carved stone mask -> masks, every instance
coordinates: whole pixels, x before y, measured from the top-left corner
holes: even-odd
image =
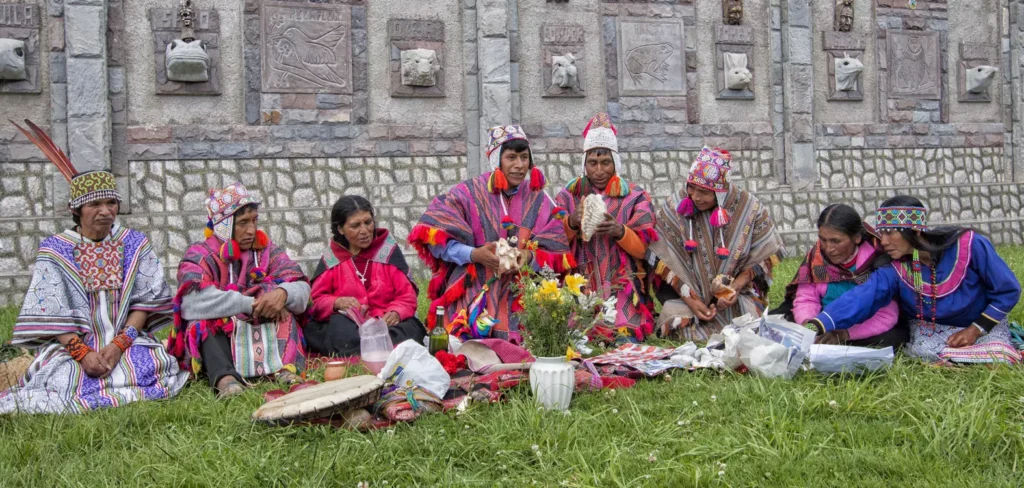
[[[552,82],[552,86],[557,86],[563,88],[571,88],[577,85],[577,68],[575,65],[576,58],[572,53],[567,53],[563,56],[552,56],[552,73],[551,78]]]
[[[166,46],[165,61],[168,80],[179,82],[205,82],[209,80],[209,71],[210,59],[203,41],[197,39],[190,42],[179,40],[174,40]]]
[[[23,40],[4,38],[0,38],[0,80],[25,80],[27,77],[25,62],[27,51]]]
[[[863,64],[858,58],[852,58],[845,52],[844,57],[835,59],[835,73],[836,89],[840,91],[849,91],[856,90],[859,77],[864,68]]]
[[[435,51],[428,49],[410,49],[401,52],[401,81],[402,85],[428,87],[436,85],[436,74],[440,69],[439,62]]]
[[[984,65],[966,69],[966,88],[969,93],[978,94],[984,94],[992,83],[997,72],[998,68],[991,66]]]
[[[744,53],[729,53],[724,53],[725,75],[725,80],[727,88],[731,90],[744,90],[748,88],[752,80],[752,75],[747,66],[747,55]]]

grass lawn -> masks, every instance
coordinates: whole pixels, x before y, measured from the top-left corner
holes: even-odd
[[[204,382],[194,382],[172,401],[141,403],[80,416],[0,416],[0,486],[133,485],[194,486],[353,486],[365,480],[373,487],[427,485],[546,486],[1022,486],[1024,478],[1024,369],[973,367],[940,369],[899,357],[892,370],[860,378],[837,378],[802,372],[792,381],[764,379],[747,375],[675,372],[670,381],[644,381],[628,391],[577,395],[568,414],[538,411],[526,386],[509,393],[506,403],[473,406],[462,416],[438,414],[393,429],[364,434],[321,427],[272,428],[251,423],[250,416],[271,386],[264,384],[229,402],[217,402]],[[773,295],[776,303],[798,263],[789,260],[780,267]],[[1017,275],[1024,278],[1024,248],[1001,248]],[[0,310],[0,340],[8,340],[16,310]],[[1024,320],[1022,307],[1016,308],[1012,318]]]

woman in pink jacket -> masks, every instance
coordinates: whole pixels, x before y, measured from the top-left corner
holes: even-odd
[[[304,328],[308,349],[319,354],[334,356],[350,356],[360,354],[359,324],[354,320],[353,316],[380,317],[388,324],[392,341],[396,346],[407,339],[422,343],[426,333],[424,326],[415,316],[418,292],[409,274],[410,270],[399,247],[387,230],[377,228],[371,204],[362,196],[343,196],[333,205],[331,217],[332,241],[320,261],[312,277],[310,323]]]
[[[888,262],[887,258],[871,228],[864,223],[860,215],[852,207],[842,204],[834,204],[825,208],[820,215],[817,224],[819,237],[815,246],[808,252],[793,281],[786,289],[786,302],[775,313],[784,312],[788,319],[800,324],[817,316],[825,306],[836,300],[842,300],[841,296],[856,286],[865,282],[877,267]],[[838,331],[821,336],[820,342],[826,343],[881,347],[892,346],[899,349],[909,338],[909,330],[904,326],[897,326],[900,318],[897,304],[894,300],[882,308],[871,318],[849,329]]]

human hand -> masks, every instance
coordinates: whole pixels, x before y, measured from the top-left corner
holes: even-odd
[[[946,342],[947,346],[957,348],[970,346],[975,344],[982,334],[980,330],[973,325],[971,325],[949,337]]]
[[[400,317],[398,313],[394,311],[389,311],[382,317],[387,326],[391,327],[397,325],[401,321]]]
[[[708,306],[703,303],[703,301],[698,298],[689,297],[683,299],[697,318],[702,321],[710,321],[714,319],[717,313],[717,309],[714,305]]]
[[[361,306],[360,302],[356,299],[352,297],[340,297],[335,300],[334,304],[334,308],[336,312],[345,312],[352,308],[357,308],[357,309]]]
[[[109,374],[112,369],[108,360],[100,352],[90,351],[82,360],[80,364],[88,376],[96,378],[103,377]],[[112,347],[120,352],[116,345],[110,344],[105,348]]]
[[[840,329],[817,336],[814,342],[818,344],[837,345],[841,345],[849,340],[849,333],[846,329]]]
[[[284,309],[287,297],[287,292],[281,288],[277,288],[271,292],[263,295],[255,299],[253,305],[253,315],[259,317],[276,319],[281,316]]]
[[[480,264],[493,271],[498,272],[500,265],[500,261],[496,254],[496,243],[491,242],[479,247],[473,250],[471,254],[471,261]]]
[[[573,213],[569,216],[568,225],[570,229],[575,230],[581,230],[581,225],[583,208],[582,201],[581,204],[577,205]]]
[[[606,235],[615,240],[621,239],[625,233],[625,227],[614,220],[614,218],[609,214],[605,214],[604,220],[599,224],[595,230],[595,234],[600,235]]]
[[[726,298],[718,298],[718,305],[724,308],[728,308],[734,306],[738,301],[739,296],[739,292],[737,291],[730,295]]]

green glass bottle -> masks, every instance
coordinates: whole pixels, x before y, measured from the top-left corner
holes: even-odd
[[[429,337],[429,351],[431,355],[435,355],[439,351],[443,350],[447,352],[448,350],[449,338],[444,322],[444,318],[445,314],[444,307],[438,306],[435,311],[436,317],[435,325]]]

